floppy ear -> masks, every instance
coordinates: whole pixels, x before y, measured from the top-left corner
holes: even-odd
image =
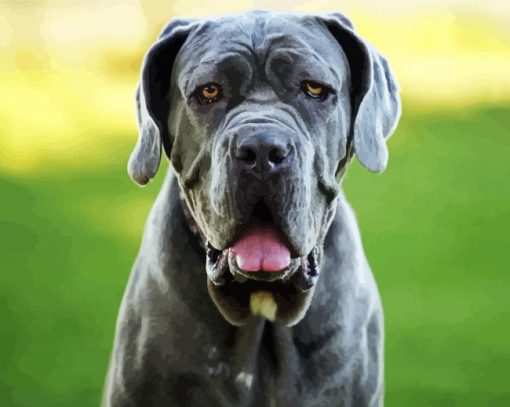
[[[173,20],[164,29],[156,42],[148,51],[143,62],[140,82],[135,94],[137,113],[139,137],[128,163],[128,172],[131,178],[140,185],[145,185],[155,176],[160,164],[162,142],[167,155],[170,158],[171,142],[167,122],[167,117],[170,107],[170,89],[172,66],[179,50],[194,25],[194,21],[186,20]]]
[[[345,16],[336,13],[321,17],[327,27],[342,47],[348,59],[351,73],[351,94],[352,116],[351,134],[354,150],[360,162],[364,167],[373,172],[381,172],[386,168],[388,159],[388,151],[386,145],[386,141],[394,132],[401,114],[401,104],[398,85],[389,67],[387,60],[376,51],[374,47],[357,35],[352,24]]]

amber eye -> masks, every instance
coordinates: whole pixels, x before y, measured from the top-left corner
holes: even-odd
[[[309,81],[302,81],[302,89],[306,95],[314,99],[321,100],[321,101],[326,98],[330,91],[328,87],[317,82]]]
[[[209,83],[204,85],[197,88],[195,94],[198,100],[202,104],[207,104],[215,102],[221,98],[222,94],[220,85],[215,83]]]

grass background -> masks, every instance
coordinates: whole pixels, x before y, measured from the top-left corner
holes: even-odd
[[[111,350],[117,313],[129,272],[137,252],[145,219],[169,165],[164,163],[155,181],[142,190],[129,180],[124,167],[137,136],[132,98],[142,55],[168,14],[162,11],[161,1],[111,0],[108,7],[96,0],[72,3],[50,0],[43,2],[0,2],[0,245],[0,407],[98,406]],[[374,176],[354,162],[343,184],[357,215],[365,247],[383,298],[386,329],[386,406],[510,406],[510,294],[510,236],[510,40],[509,7],[505,1],[494,1],[490,10],[458,8],[462,0],[445,0],[432,11],[408,9],[419,2],[390,1],[384,4],[345,0],[345,7],[361,33],[387,54],[403,87],[404,114],[397,131],[389,141],[390,161],[386,172]],[[191,0],[172,3],[170,15],[236,11],[224,0]],[[292,10],[291,0],[253,1],[239,1],[239,9],[279,7]],[[298,12],[338,8],[335,1],[299,2]]]

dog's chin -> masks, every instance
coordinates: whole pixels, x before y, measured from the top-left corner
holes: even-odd
[[[231,324],[237,326],[245,325],[251,317],[263,317],[271,321],[278,321],[288,326],[292,326],[296,324],[304,317],[313,297],[314,287],[306,291],[299,292],[287,285],[277,282],[248,281],[241,283],[233,281],[222,286],[218,286],[208,279],[208,287],[211,298],[224,318]]]
[[[305,315],[311,303],[318,277],[318,264],[320,260],[320,247],[316,246],[307,256],[292,258],[289,265],[285,268],[276,272],[248,272],[240,269],[230,248],[212,255],[213,247],[208,247],[207,274],[207,283],[210,296],[224,318],[232,325],[241,326],[245,324],[252,318],[261,317],[290,326],[297,324]]]

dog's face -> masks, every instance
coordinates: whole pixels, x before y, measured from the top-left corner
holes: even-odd
[[[378,172],[385,167],[387,158],[385,140],[393,131],[400,112],[397,88],[385,61],[353,32],[351,24],[342,16],[336,15],[326,17],[287,15],[257,12],[205,21],[173,21],[147,55],[138,94],[140,140],[131,158],[129,170],[135,180],[144,185],[154,175],[159,165],[161,142],[170,157],[188,207],[207,245],[207,257],[204,261],[210,294],[221,313],[231,323],[241,325],[254,313],[292,325],[301,319],[310,303],[318,276],[323,241],[335,211],[340,179],[353,150],[368,169]]]

